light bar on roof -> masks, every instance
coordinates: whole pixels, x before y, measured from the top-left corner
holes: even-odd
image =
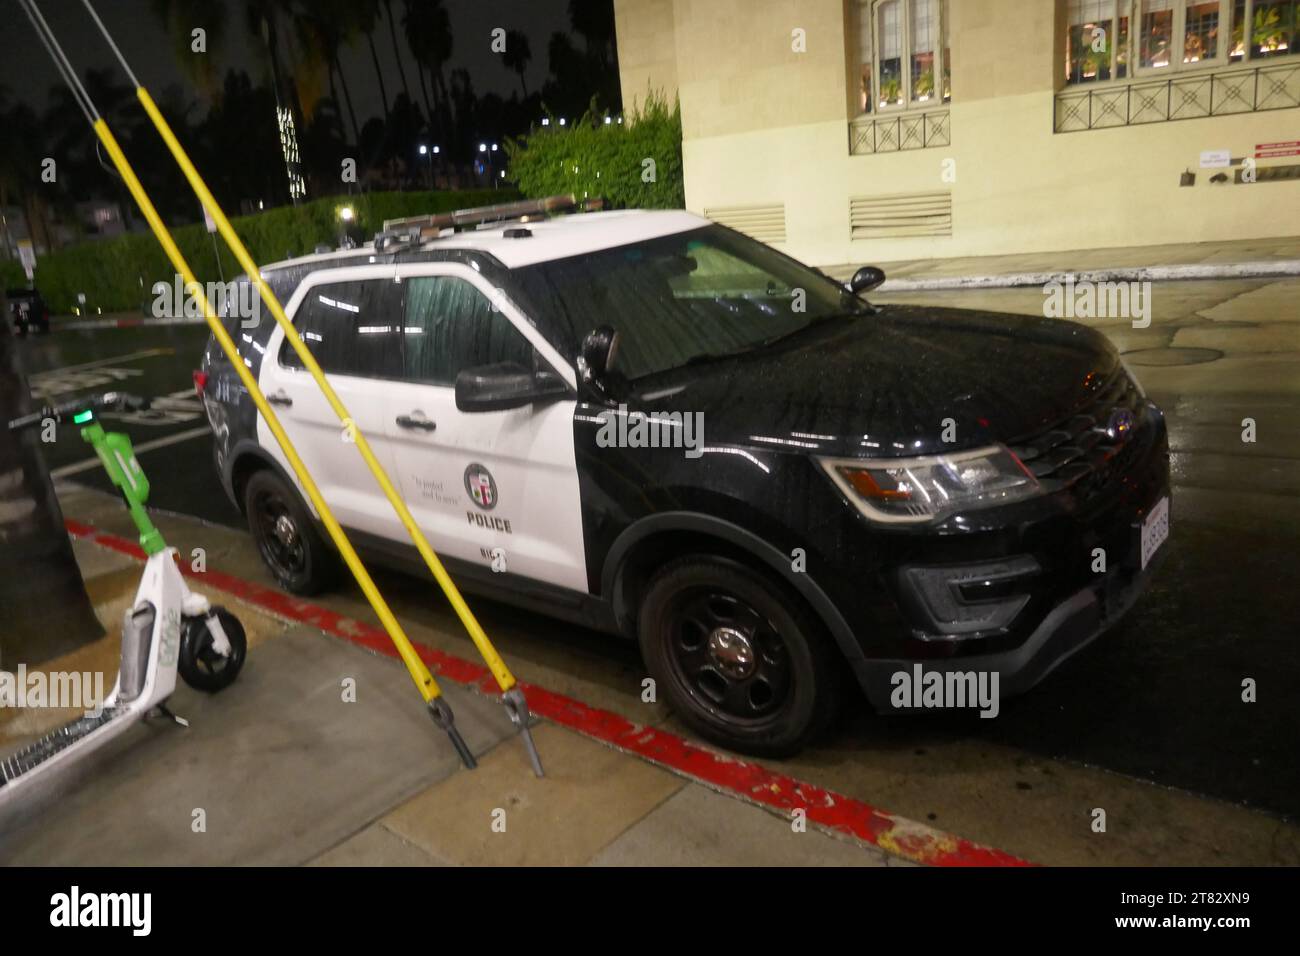
[[[562,194],[539,199],[525,200],[459,210],[452,212],[385,220],[382,231],[376,235],[374,244],[376,252],[382,252],[389,244],[401,242],[414,243],[435,238],[446,228],[459,229],[480,226],[486,223],[541,217],[567,210],[595,211],[603,208],[604,199],[585,199],[580,201],[572,194]]]

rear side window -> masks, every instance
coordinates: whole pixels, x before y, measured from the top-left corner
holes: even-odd
[[[503,313],[495,309],[487,297],[469,281],[453,276],[409,278],[402,284],[405,288],[405,379],[451,386],[461,370],[482,365],[510,362],[533,368],[533,347]]]
[[[400,294],[396,284],[387,280],[363,280],[314,286],[309,290],[294,319],[295,326],[313,356],[325,372],[375,378],[400,378],[402,374],[402,327]],[[280,348],[280,361],[283,366],[295,368],[304,367],[287,339]]]

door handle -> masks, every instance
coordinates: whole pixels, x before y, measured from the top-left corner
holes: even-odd
[[[267,396],[268,403],[285,407],[291,407],[294,401],[281,389],[274,394]]]
[[[430,432],[434,431],[437,426],[435,422],[424,417],[421,413],[417,413],[419,417],[412,415],[400,415],[396,417],[396,422],[400,427],[410,429],[412,428]]]

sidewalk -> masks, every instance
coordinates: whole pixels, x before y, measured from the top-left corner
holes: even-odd
[[[262,588],[211,569],[194,585],[235,612],[249,632],[249,661],[236,684],[216,696],[201,695],[180,684],[169,705],[191,723],[184,729],[160,718],[135,727],[106,757],[90,759],[58,802],[0,830],[0,863],[52,865],[676,865],[909,865],[929,847],[976,849],[946,833],[870,811],[887,824],[874,845],[816,825],[818,807],[810,806],[807,827],[794,828],[791,818],[666,766],[543,719],[533,729],[548,776],[536,779],[496,695],[447,679],[448,661],[438,677],[461,730],[480,761],[477,771],[463,771],[447,739],[431,724],[399,662],[367,650],[374,629],[282,595],[285,609],[327,622],[333,633],[268,612]],[[110,635],[47,667],[53,670],[101,670],[108,687],[114,678],[118,620],[131,599],[140,567],[131,542],[72,523],[74,546],[93,601]],[[39,710],[0,722],[0,753],[59,724],[71,715]],[[710,758],[735,769],[747,764],[697,749],[694,763],[706,777]],[[665,749],[664,732],[643,726],[635,734]],[[546,710],[548,692],[527,686],[534,709]],[[834,803],[809,786],[809,802]],[[618,723],[616,715],[592,710],[606,724]],[[751,778],[762,783],[761,769],[750,767]],[[346,700],[345,686],[355,687],[355,701]],[[586,706],[562,697],[570,711]]]
[[[874,263],[884,270],[888,278],[878,291],[884,293],[969,288],[994,288],[1041,285],[1073,275],[1076,280],[1105,281],[1178,280],[1300,275],[1300,237],[1285,238],[1048,252],[1001,256],[903,260]],[[827,267],[822,270],[836,279],[847,280],[864,262]]]

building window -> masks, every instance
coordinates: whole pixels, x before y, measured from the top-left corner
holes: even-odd
[[[1241,61],[1248,47],[1250,59],[1261,59],[1300,53],[1300,0],[1235,0],[1233,7],[1232,34],[1230,60]]]
[[[1065,68],[1067,84],[1076,84],[1126,78],[1133,74],[1149,76],[1296,53],[1299,44],[1297,34],[1300,17],[1300,0],[1070,0]],[[1135,27],[1130,32],[1130,17]]]
[[[1128,76],[1129,18],[1129,3],[1124,0],[1069,0],[1069,28],[1067,36],[1066,70],[1067,82],[1074,84],[1101,81]]]
[[[874,88],[870,13],[865,3],[859,2],[855,18],[855,45],[858,88],[856,100],[858,115],[871,112]]]
[[[950,102],[951,83],[946,0],[856,0],[856,55],[858,79],[857,105],[860,114],[911,107],[924,107]]]

